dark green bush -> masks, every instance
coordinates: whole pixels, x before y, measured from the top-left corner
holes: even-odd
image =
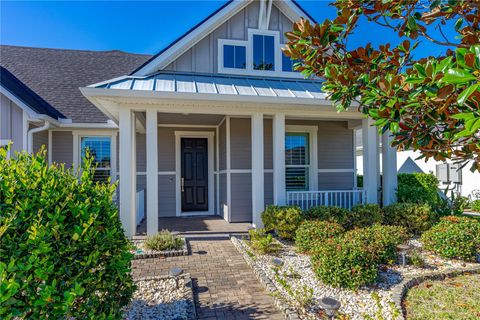
[[[384,214],[382,208],[377,204],[367,204],[363,205],[354,206],[351,210],[350,219],[350,223],[351,227],[356,227],[361,228],[370,226],[375,224],[379,224],[383,222],[383,216]]]
[[[343,235],[328,240],[319,245],[312,256],[312,260],[314,271],[320,280],[326,284],[336,287],[342,287],[352,289],[357,289],[362,286],[376,282],[379,264],[389,262],[395,259],[396,255],[396,246],[406,239],[406,233],[402,227],[375,225],[364,229],[355,229],[347,232]]]
[[[122,307],[129,303],[135,287],[130,273],[131,245],[124,235],[117,209],[112,201],[115,185],[92,182],[93,172],[89,168],[91,161],[87,161],[79,178],[72,170],[56,165],[49,166],[43,151],[36,155],[18,154],[7,161],[5,149],[0,149],[0,319],[20,318],[28,319],[122,319]]]
[[[161,251],[168,250],[178,250],[182,248],[183,244],[183,239],[173,234],[167,230],[163,230],[153,235],[147,236],[143,244],[145,249]]]
[[[261,254],[277,254],[281,247],[278,241],[274,238],[273,238],[272,234],[267,234],[264,229],[249,229],[249,236],[250,240],[249,243],[250,247],[255,251]]]
[[[303,220],[301,208],[294,206],[267,206],[266,210],[262,214],[262,221],[264,224],[266,230],[269,231],[275,230],[279,237],[290,240],[294,239],[296,230],[302,221]]]
[[[434,212],[428,204],[404,203],[396,203],[384,208],[384,223],[390,225],[404,226],[408,232],[412,234],[418,235],[432,227],[439,219],[438,214]]]
[[[472,211],[477,212],[479,212],[480,214],[480,200],[473,200],[471,203],[471,207]]]
[[[437,178],[433,174],[417,173],[402,173],[398,175],[397,202],[415,203],[422,204],[426,203],[435,208],[440,203],[440,199],[438,186],[439,182]]]
[[[300,252],[309,253],[313,251],[318,244],[323,242],[326,240],[339,235],[343,233],[344,231],[343,227],[337,223],[333,222],[324,221],[318,220],[306,220],[297,228],[296,234],[295,243]]]
[[[425,249],[436,253],[445,258],[454,258],[469,261],[474,261],[476,257],[476,254],[480,252],[480,222],[470,218],[454,216],[442,218],[440,222],[422,235],[421,240]]]
[[[343,208],[337,207],[317,206],[319,207],[313,207],[307,210],[304,214],[306,219],[315,219],[339,223],[341,225],[346,229],[351,229],[351,212],[348,210]]]

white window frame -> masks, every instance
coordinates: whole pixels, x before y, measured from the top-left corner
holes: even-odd
[[[253,29],[249,28],[248,30],[247,41],[243,40],[223,39],[218,39],[218,47],[217,49],[218,57],[217,61],[218,73],[223,74],[248,75],[258,76],[283,77],[304,79],[304,75],[298,72],[282,72],[282,53],[281,48],[286,46],[280,43],[280,31]],[[275,63],[274,70],[253,70],[253,35],[266,35],[274,37],[274,43]],[[246,46],[246,69],[226,68],[223,65],[223,45]]]
[[[73,155],[74,165],[75,169],[79,168],[81,164],[81,138],[86,137],[110,137],[110,175],[112,183],[116,181],[117,177],[117,142],[117,132],[107,131],[97,131],[81,130],[72,131],[73,137]]]
[[[248,67],[251,62],[249,61],[248,46],[248,41],[239,40],[223,39],[218,39],[218,72],[221,73],[240,74],[244,74]],[[246,68],[244,69],[234,68],[230,68],[224,67],[224,45],[241,46],[245,47],[246,57]]]
[[[12,141],[8,139],[1,139],[0,142],[0,147],[4,147],[9,145]],[[7,159],[11,158],[10,157],[10,153],[11,149],[7,150]]]
[[[318,126],[289,125],[286,125],[285,130],[285,136],[289,133],[305,133],[309,135],[309,150],[310,164],[308,167],[309,171],[308,180],[309,178],[308,185],[309,186],[308,191],[318,191]]]

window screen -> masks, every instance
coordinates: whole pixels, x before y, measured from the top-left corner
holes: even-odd
[[[286,133],[285,144],[286,181],[286,187],[287,191],[304,190],[308,190],[309,182],[310,150],[309,152],[309,133]]]
[[[111,164],[111,137],[81,137],[81,151],[82,163],[84,159],[88,150],[93,159],[96,168],[94,176],[94,180],[99,181],[107,181],[110,176]]]

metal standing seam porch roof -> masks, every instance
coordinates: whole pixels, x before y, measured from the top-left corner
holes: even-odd
[[[249,76],[210,75],[196,74],[186,74],[171,72],[161,72],[150,76],[144,77],[127,76],[92,85],[88,87],[122,90],[138,90],[159,92],[201,94],[211,94],[226,95],[289,98],[298,98],[314,100],[325,100],[327,95],[321,91],[321,81],[317,80],[273,78],[264,78]]]

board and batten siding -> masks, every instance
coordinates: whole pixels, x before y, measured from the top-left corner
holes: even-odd
[[[2,94],[0,94],[0,117],[1,121],[0,126],[0,140],[9,140],[12,142],[11,151],[12,155],[15,151],[19,152],[27,148],[23,144],[23,110],[12,101]]]
[[[258,29],[258,23],[259,1],[254,1],[197,43],[174,61],[164,68],[164,70],[184,72],[213,73],[218,73],[218,39],[247,40],[248,36],[248,29]],[[279,31],[282,43],[287,42],[283,33],[292,30],[293,22],[286,17],[276,6],[274,1],[272,7],[269,30]]]

